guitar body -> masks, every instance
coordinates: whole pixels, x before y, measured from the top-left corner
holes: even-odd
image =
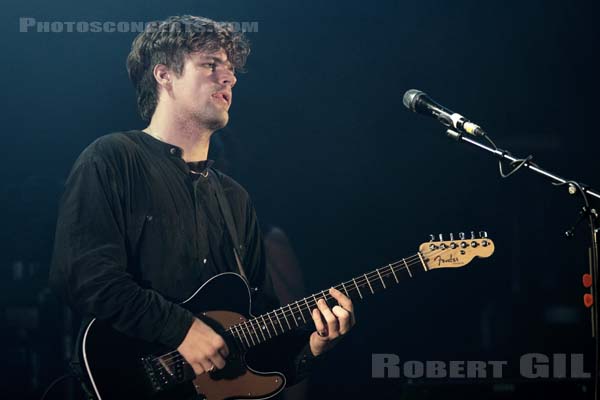
[[[225,369],[195,376],[189,365],[183,361],[179,354],[161,346],[129,337],[114,330],[109,325],[95,319],[86,326],[81,343],[81,361],[85,368],[88,387],[97,398],[102,400],[123,399],[189,399],[204,398],[210,400],[245,398],[259,399],[272,397],[281,391],[286,383],[284,375],[277,372],[259,372],[252,369],[246,364],[245,353],[237,344],[228,342],[230,352]],[[219,332],[248,319],[251,305],[250,291],[245,281],[236,273],[223,273],[210,279],[181,305]]]

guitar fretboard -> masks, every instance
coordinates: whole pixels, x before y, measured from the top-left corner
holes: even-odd
[[[335,301],[327,289],[304,298],[231,327],[226,331],[233,336],[242,348],[248,349],[280,335],[313,322],[312,317],[312,310],[317,308],[317,301],[322,298],[331,306],[331,301]],[[426,255],[419,252],[412,256],[376,269],[339,284],[334,287],[354,301],[360,300],[399,283],[401,279],[410,278],[421,271],[428,271]]]

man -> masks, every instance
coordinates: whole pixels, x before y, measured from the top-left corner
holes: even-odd
[[[50,279],[52,286],[64,294],[70,304],[84,315],[109,322],[113,328],[127,335],[177,349],[198,375],[225,367],[229,350],[223,338],[210,327],[177,304],[190,296],[206,280],[220,272],[244,272],[251,286],[258,288],[255,304],[267,311],[278,305],[265,267],[262,239],[254,209],[245,190],[229,177],[211,168],[207,158],[211,134],[227,125],[237,69],[242,69],[250,49],[246,39],[228,25],[200,17],[180,16],[150,26],[134,40],[127,62],[129,75],[136,89],[140,114],[150,124],[142,131],[117,132],[100,138],[83,151],[71,171],[61,203]],[[303,337],[303,346],[291,345],[298,335],[288,341],[288,366],[284,368],[293,382],[301,379],[310,360],[329,350],[355,323],[351,300],[332,288],[329,293],[340,304],[330,308],[322,299],[312,313],[315,331]],[[234,254],[231,236],[217,198],[218,184],[227,199],[240,242],[239,254]]]

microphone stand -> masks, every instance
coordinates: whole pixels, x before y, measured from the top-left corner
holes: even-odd
[[[593,189],[574,180],[568,180],[541,168],[531,161],[531,157],[524,159],[515,158],[507,151],[497,148],[493,142],[487,136],[483,136],[493,145],[493,148],[467,137],[460,133],[448,128],[446,132],[449,137],[455,140],[470,144],[488,152],[496,156],[501,160],[508,160],[513,165],[518,164],[507,176],[511,174],[521,167],[525,167],[551,180],[553,185],[558,186],[567,185],[568,193],[572,195],[579,193],[583,200],[585,205],[580,212],[580,216],[575,225],[565,232],[566,237],[570,237],[574,236],[575,227],[579,222],[587,217],[590,230],[591,243],[588,250],[589,268],[589,272],[592,278],[591,289],[592,302],[590,307],[591,319],[592,337],[595,338],[595,363],[594,367],[595,373],[594,381],[595,397],[593,398],[598,398],[599,353],[598,320],[596,301],[596,297],[598,292],[598,273],[599,263],[598,236],[600,230],[598,226],[598,212],[589,206],[588,195],[600,200],[600,193]]]

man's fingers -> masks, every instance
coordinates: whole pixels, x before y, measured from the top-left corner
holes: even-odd
[[[196,375],[212,371],[216,368],[221,369],[225,367],[226,359],[229,354],[229,350],[225,340],[210,327],[200,320],[195,319],[186,336],[178,348],[181,355],[187,360],[194,370]]]
[[[215,369],[223,369],[226,364],[226,360],[219,351],[215,351],[215,352],[206,357],[196,359],[195,362],[191,363],[193,369],[196,375],[199,375],[207,372],[211,372]]]
[[[225,359],[227,358],[229,354],[228,349],[229,348],[225,348],[223,349],[219,349],[219,352],[221,356]]]
[[[223,369],[226,363],[225,360],[228,354],[228,349],[226,344],[224,340],[221,336],[215,334],[215,336],[212,340],[212,347],[206,352],[207,358],[211,364],[209,371],[213,366],[219,369]]]
[[[340,291],[334,288],[330,288],[329,292],[338,302],[339,305],[350,313],[350,318],[351,328],[355,323],[355,317],[354,313],[353,304],[351,300]]]
[[[213,364],[216,368],[220,369],[222,369],[224,368],[226,363],[224,358],[222,357],[220,353],[217,352],[217,354],[211,357],[209,361],[212,364],[210,368],[209,366],[209,372]]]
[[[202,365],[198,363],[193,363],[189,364],[191,365],[193,369],[196,376],[203,374],[205,371]]]
[[[199,363],[203,371],[200,373],[204,373],[207,372],[211,369],[214,364],[208,359],[201,359],[203,360],[199,360],[198,364]],[[197,374],[198,376],[198,373]]]
[[[351,314],[346,310],[340,306],[336,304],[332,309],[333,314],[338,318],[339,326],[339,333],[343,335],[348,332],[351,326]]]
[[[316,308],[312,310],[312,318],[315,325],[316,330],[319,334],[321,336],[327,336],[327,330],[323,322],[323,321],[320,310]]]
[[[316,304],[317,308],[312,310],[312,315],[317,331],[322,336],[323,330],[326,330],[330,339],[334,339],[341,335],[346,334],[354,324],[354,318],[352,310],[352,304],[351,300],[338,290],[332,288],[330,291],[331,295],[338,301],[339,304],[330,309],[325,299],[319,299]]]
[[[215,333],[215,337],[213,340],[213,345],[221,355],[225,358],[229,355],[229,350],[227,345],[225,341],[220,335],[216,334]]]
[[[319,309],[324,318],[327,323],[328,335],[333,338],[337,337],[339,330],[339,323],[335,315],[331,311],[331,310],[325,301],[326,300],[320,299],[317,303]]]
[[[329,293],[334,297],[341,307],[342,307],[351,313],[353,312],[353,305],[351,300],[345,295],[340,291],[334,288],[330,288]]]

